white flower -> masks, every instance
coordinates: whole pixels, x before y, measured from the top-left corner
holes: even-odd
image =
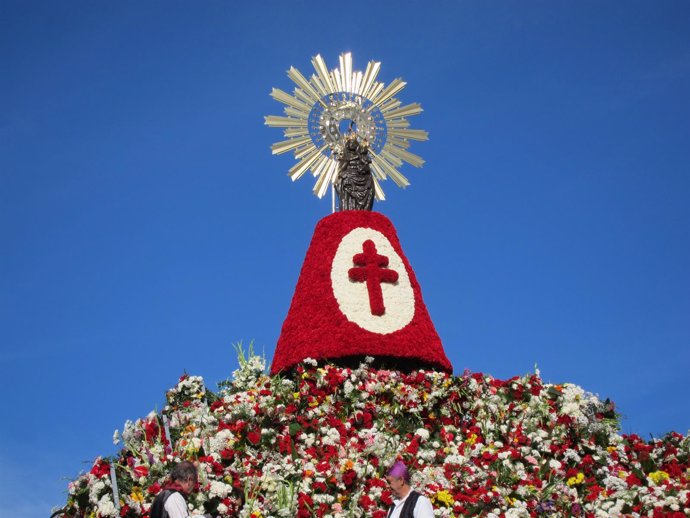
[[[508,518],[521,518],[530,517],[529,513],[526,509],[522,508],[515,508],[515,507],[510,509],[505,513],[505,517]]]
[[[111,516],[115,517],[118,513],[116,507],[111,499],[110,495],[105,495],[98,503],[97,507],[100,515],[103,516]]]
[[[99,501],[102,491],[106,488],[106,484],[103,480],[99,479],[89,487],[89,500],[95,504]]]
[[[425,441],[429,438],[429,434],[430,435],[428,430],[424,428],[420,428],[415,431],[415,435],[419,437],[424,441]]]
[[[130,420],[126,420],[123,429],[122,435],[122,439],[126,442],[130,442],[133,440],[135,431],[134,423]]]
[[[209,493],[211,497],[215,497],[224,498],[232,491],[232,486],[231,486],[220,481],[212,481],[210,486]]]

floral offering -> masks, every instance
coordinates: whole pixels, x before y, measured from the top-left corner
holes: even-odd
[[[676,433],[648,441],[620,434],[614,405],[571,384],[544,384],[537,373],[502,381],[478,372],[454,376],[443,372],[419,370],[410,372],[376,369],[368,359],[355,369],[307,359],[288,374],[267,376],[263,357],[240,352],[240,367],[215,393],[207,390],[201,377],[184,375],[168,393],[165,410],[128,423],[113,439],[123,447],[115,458],[97,458],[90,470],[71,482],[64,516],[144,518],[174,464],[189,459],[199,464],[199,485],[188,501],[191,513],[249,518],[290,517],[385,517],[392,499],[384,477],[386,468],[398,458],[412,467],[413,486],[431,499],[438,517],[672,517],[690,516],[690,440]]]

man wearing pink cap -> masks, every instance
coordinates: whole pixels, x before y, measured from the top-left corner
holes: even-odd
[[[387,518],[434,518],[433,508],[429,499],[411,488],[410,483],[410,474],[408,469],[402,461],[397,461],[393,465],[387,472],[386,479],[394,497],[392,505],[388,513]]]

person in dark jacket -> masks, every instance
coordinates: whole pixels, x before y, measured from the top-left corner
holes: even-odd
[[[393,495],[393,504],[390,508],[388,513],[387,518],[434,518],[433,508],[429,499],[411,488],[410,483],[410,474],[406,465],[401,461],[396,461],[387,472],[386,479]]]
[[[198,480],[198,475],[196,466],[192,462],[184,461],[176,465],[171,472],[169,482],[165,484],[162,490],[156,497],[152,505],[150,512],[150,518],[187,518],[190,516],[187,505],[186,498],[193,491],[197,484]],[[204,517],[211,518],[211,515],[203,515]]]

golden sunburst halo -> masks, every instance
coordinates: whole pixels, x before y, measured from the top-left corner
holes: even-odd
[[[419,103],[404,105],[395,97],[407,85],[401,78],[395,79],[388,85],[376,80],[381,67],[381,62],[370,61],[364,72],[353,71],[351,53],[342,53],[339,59],[340,67],[329,71],[321,55],[311,58],[315,73],[308,79],[294,67],[290,67],[286,75],[296,84],[292,95],[278,88],[272,88],[271,97],[285,105],[284,116],[265,116],[265,125],[282,129],[286,140],[272,144],[272,154],[279,154],[293,150],[297,162],[287,173],[294,182],[308,171],[317,179],[312,192],[321,199],[337,178],[337,154],[342,151],[348,129],[354,131],[359,139],[367,143],[372,160],[371,164],[376,200],[386,199],[380,182],[390,177],[397,185],[404,188],[409,185],[408,179],[399,171],[404,162],[419,168],[425,163],[421,157],[408,151],[411,142],[428,140],[428,132],[411,128],[407,117],[419,114],[423,111]]]

